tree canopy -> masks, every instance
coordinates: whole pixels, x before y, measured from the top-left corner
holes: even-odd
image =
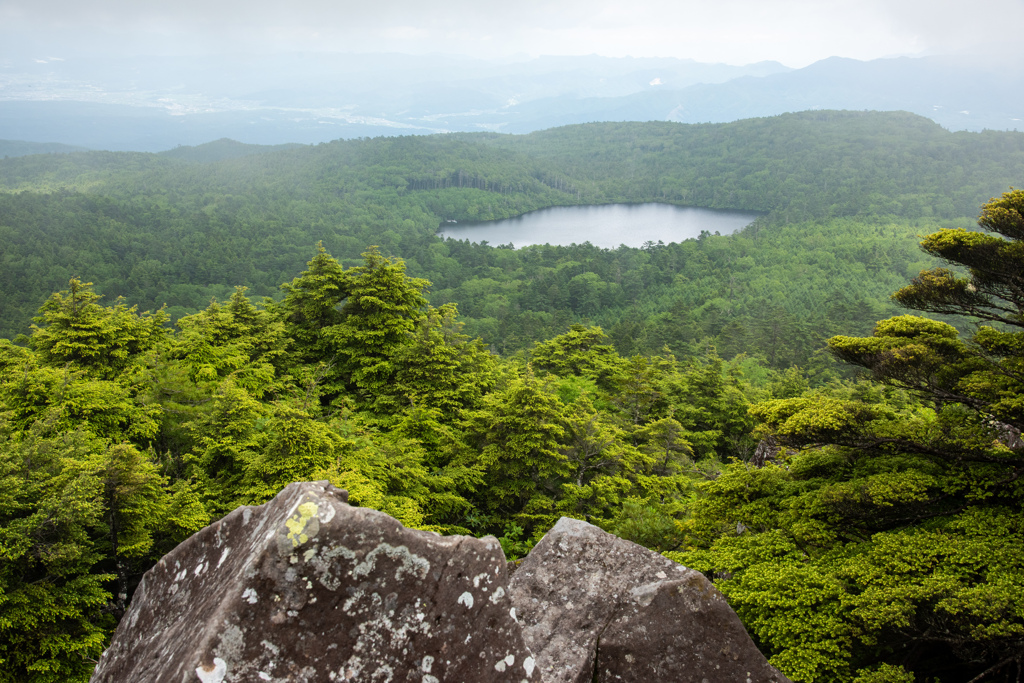
[[[680,558],[720,578],[717,583],[774,662],[798,681],[1016,680],[1024,666],[1024,557],[1019,550],[1024,539],[1024,442],[1021,438],[1024,392],[1024,300],[1021,293],[1024,192],[1013,190],[985,205],[979,224],[990,232],[946,230],[927,236],[921,245],[951,266],[926,270],[893,297],[897,302],[920,310],[969,316],[978,322],[965,334],[944,322],[907,314],[878,322],[871,337],[833,337],[828,344],[835,357],[863,368],[876,385],[848,395],[817,392],[763,402],[750,410],[760,423],[760,433],[782,446],[774,461],[759,469],[735,465],[706,487],[707,496],[696,503],[689,524],[695,548]]]
[[[29,333],[0,345],[0,681],[84,681],[143,574],[173,544],[241,504],[261,504],[294,480],[327,479],[350,492],[351,503],[381,509],[409,526],[445,533],[494,534],[511,558],[522,557],[561,514],[584,519],[699,569],[715,580],[771,660],[796,681],[1014,681],[1024,649],[1022,476],[1024,195],[1015,189],[983,206],[979,230],[953,227],[992,188],[1023,172],[1020,134],[951,134],[906,114],[816,112],[716,126],[600,124],[520,136],[470,135],[349,141],[213,163],[102,153],[0,161],[0,324]],[[502,217],[556,204],[648,200],[762,210],[767,214],[741,234],[607,251],[588,244],[511,249],[437,239],[440,220]]]

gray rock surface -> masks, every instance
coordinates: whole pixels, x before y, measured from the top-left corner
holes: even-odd
[[[463,682],[535,681],[540,680],[511,610],[503,552],[495,538],[448,537],[407,529],[383,513],[346,505],[347,494],[324,482],[291,484],[273,500],[259,507],[242,507],[182,543],[146,574],[91,680],[95,683],[224,683],[272,681]]]
[[[720,592],[700,573],[688,569],[638,545],[614,536],[584,522],[563,518],[544,537],[511,576],[509,590],[527,645],[533,652],[544,683],[566,683],[671,681],[675,683],[783,683],[789,680],[767,663]]]

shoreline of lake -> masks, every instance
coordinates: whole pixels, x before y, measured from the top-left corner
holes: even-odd
[[[491,245],[511,244],[516,248],[542,244],[566,246],[588,242],[598,247],[614,249],[622,245],[639,248],[648,243],[669,243],[698,238],[702,232],[728,234],[741,230],[762,215],[756,212],[681,206],[661,203],[633,203],[551,207],[534,211],[512,218],[493,221],[442,223],[436,234],[443,239],[469,240],[474,243],[486,242]]]

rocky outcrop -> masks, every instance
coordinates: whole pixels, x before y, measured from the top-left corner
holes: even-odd
[[[537,680],[532,659],[510,610],[504,555],[497,540],[441,535],[407,529],[385,514],[345,504],[348,495],[324,482],[292,484],[272,501],[260,507],[242,507],[179,545],[146,574],[92,679],[95,683],[314,681],[344,681],[436,683],[440,681],[484,682]]]
[[[718,591],[699,574],[578,520],[561,519],[508,580],[503,552],[494,538],[446,537],[406,528],[382,513],[346,505],[347,494],[324,482],[293,484],[264,506],[241,508],[182,543],[147,573],[92,679],[93,683],[227,683],[268,681],[450,682],[587,683],[594,681],[749,683],[788,681],[765,662]]]
[[[518,620],[545,683],[581,683],[622,681],[725,682],[782,682],[788,680],[766,662],[719,591],[704,576],[629,541],[625,541],[584,522],[563,517],[530,553],[511,577],[510,589]]]

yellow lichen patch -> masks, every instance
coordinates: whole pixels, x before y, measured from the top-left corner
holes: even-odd
[[[296,547],[308,541],[309,537],[306,532],[309,523],[311,519],[315,518],[318,512],[318,507],[315,503],[309,502],[305,502],[298,506],[296,512],[286,521],[285,525],[288,530],[287,537],[292,542],[292,547]]]

